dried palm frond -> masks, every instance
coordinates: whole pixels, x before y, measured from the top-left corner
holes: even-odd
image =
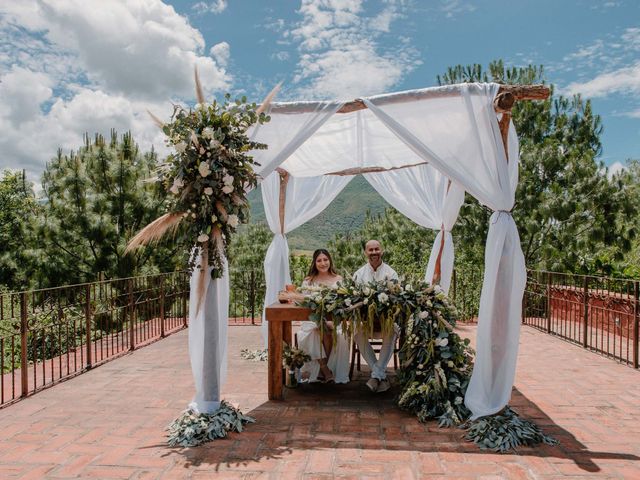
[[[183,217],[182,213],[168,213],[158,218],[139,231],[129,242],[124,253],[126,254],[138,247],[144,245],[157,241],[168,232],[176,229]]]
[[[225,256],[224,248],[224,244],[221,231],[219,227],[214,226],[211,233],[211,239],[215,247],[218,251],[219,257],[222,258]]]
[[[217,201],[215,204],[216,209],[219,213],[220,218],[226,223],[228,218],[228,214],[227,211],[223,205],[221,201]]]
[[[148,114],[151,118],[154,123],[161,129],[163,129],[165,125],[158,117],[149,110],[147,108],[147,112]]]
[[[281,82],[277,84],[265,98],[262,103],[256,110],[256,114],[259,115],[266,110],[272,101],[273,99],[279,91],[282,85],[282,82]]]
[[[202,87],[199,76],[198,71],[197,64],[194,68],[195,85],[197,102],[203,105],[205,104],[205,99]]]

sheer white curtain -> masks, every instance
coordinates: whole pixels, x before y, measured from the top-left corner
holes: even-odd
[[[229,278],[227,265],[225,260],[223,277],[212,281],[210,267],[203,272],[196,268],[191,276],[190,283],[189,318],[189,353],[196,391],[195,395],[189,407],[196,412],[203,413],[212,413],[218,409],[220,405],[221,389],[226,377],[227,363],[227,337],[229,294]],[[205,298],[196,315],[198,300],[197,296],[199,276],[205,274]]]
[[[519,157],[515,129],[511,126],[509,134],[509,162],[506,157],[493,104],[500,86],[496,84],[466,84],[456,88],[454,95],[441,95],[408,102],[389,102],[384,96],[372,97],[364,100],[370,110],[412,150],[495,212],[490,219],[485,256],[485,272],[480,303],[475,366],[465,400],[474,418],[495,413],[502,409],[510,399],[515,373],[521,317],[521,304],[526,278],[525,264],[516,225],[511,215],[517,183]]]
[[[268,145],[267,150],[254,150],[250,153],[260,165],[254,169],[263,179],[267,177],[302,145],[343,106],[345,102],[296,102],[283,104],[273,103],[269,110],[271,120],[263,125],[255,125],[248,133],[249,137],[253,141],[264,143]],[[296,109],[303,109],[303,113],[295,113]]]
[[[310,220],[324,210],[339,193],[350,182],[351,176],[289,177],[286,189],[286,197],[284,221],[284,227],[280,222],[279,210],[280,186],[280,173],[274,172],[262,182],[262,193],[266,217],[270,228],[274,234],[274,238],[268,249],[264,262],[266,289],[264,307],[276,302],[278,291],[282,290],[287,283],[291,283],[289,264],[289,248],[285,234],[291,231]],[[267,323],[263,315],[262,331],[266,347],[267,340]]]
[[[464,190],[455,182],[450,183],[449,179],[437,170],[429,165],[420,165],[414,167],[384,172],[365,174],[365,178],[387,202],[414,222],[421,226],[435,230],[440,230],[434,242],[425,275],[425,281],[432,282],[436,260],[439,253],[444,232],[444,245],[441,260],[441,276],[439,284],[443,289],[448,294],[453,269],[454,253],[453,240],[450,232],[457,218],[459,210],[464,200]]]

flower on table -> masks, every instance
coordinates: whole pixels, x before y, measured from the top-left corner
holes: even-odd
[[[199,174],[203,177],[207,177],[211,172],[208,162],[201,162],[198,167]]]
[[[202,137],[209,140],[213,139],[214,135],[214,131],[213,128],[209,127],[207,127],[202,130]]]

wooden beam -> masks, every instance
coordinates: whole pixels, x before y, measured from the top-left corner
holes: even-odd
[[[287,184],[289,179],[289,173],[285,170],[279,167],[275,170],[279,173],[280,179],[279,202],[279,216],[281,233],[284,234],[285,222],[286,193]]]
[[[548,98],[550,94],[550,89],[544,85],[502,85],[499,90],[494,103],[495,110],[500,113],[506,110],[510,110],[516,101],[527,100],[544,100]],[[427,91],[422,92],[418,91],[411,95],[404,95],[404,101],[418,100],[427,97],[447,97],[459,96],[459,91],[451,90],[445,90],[438,94]],[[357,99],[346,103],[337,113],[349,113],[367,108],[364,101]]]
[[[376,173],[389,171],[413,167],[421,165],[426,165],[429,163],[425,161],[426,162],[420,162],[413,164],[396,167],[387,168],[381,167],[359,167],[351,168],[339,171],[327,173],[324,175],[348,176],[366,173]]]

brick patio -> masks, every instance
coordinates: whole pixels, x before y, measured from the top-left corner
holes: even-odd
[[[373,395],[364,389],[364,374],[347,386],[310,386],[288,391],[286,402],[267,402],[266,363],[241,360],[239,353],[242,347],[257,348],[261,346],[259,327],[239,326],[229,328],[229,373],[225,397],[258,419],[246,431],[195,449],[166,448],[163,428],[187,405],[193,390],[187,355],[187,332],[179,333],[0,410],[0,478],[84,478],[181,479],[238,478],[253,479],[396,478],[519,479],[640,478],[640,372],[524,326],[512,406],[561,441],[560,447],[543,446],[505,455],[485,453],[462,440],[459,429],[438,429],[434,422],[424,425],[393,406],[393,393]],[[464,325],[462,333],[472,338],[476,329]]]

